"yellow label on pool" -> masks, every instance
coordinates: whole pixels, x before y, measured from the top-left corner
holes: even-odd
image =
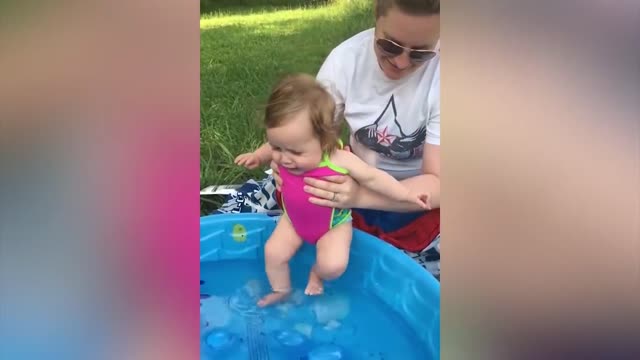
[[[246,241],[247,234],[246,229],[243,225],[239,224],[235,224],[233,227],[232,232],[232,238],[237,242],[242,242]]]

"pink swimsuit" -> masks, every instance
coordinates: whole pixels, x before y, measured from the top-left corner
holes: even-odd
[[[332,228],[351,220],[351,210],[347,209],[346,210],[316,205],[309,202],[310,194],[306,193],[303,189],[305,185],[303,177],[322,178],[333,175],[343,175],[347,173],[346,170],[332,164],[329,160],[327,155],[325,155],[320,165],[316,168],[299,175],[292,174],[285,168],[280,165],[279,170],[283,182],[282,191],[282,202],[285,213],[289,218],[296,232],[304,240],[311,244],[315,244],[320,238]]]

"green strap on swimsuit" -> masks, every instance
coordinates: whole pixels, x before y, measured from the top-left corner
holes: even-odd
[[[328,153],[324,152],[322,160],[318,166],[319,167],[328,167],[333,170],[339,173],[346,175],[348,174],[348,170],[333,163],[331,161]],[[338,142],[340,149],[343,149],[344,145],[341,139],[339,139]]]

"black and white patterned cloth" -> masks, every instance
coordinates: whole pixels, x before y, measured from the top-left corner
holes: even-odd
[[[266,213],[272,215],[277,215],[282,213],[278,206],[275,196],[275,181],[271,174],[264,179],[258,181],[251,179],[246,182],[230,194],[226,196],[223,205],[211,214],[243,213]]]
[[[416,253],[403,250],[403,252],[409,256],[415,261],[439,280],[440,278],[440,233],[434,240],[427,248],[420,252]]]

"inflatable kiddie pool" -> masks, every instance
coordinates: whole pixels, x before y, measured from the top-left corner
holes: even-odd
[[[200,293],[200,315],[201,359],[220,360],[289,360],[366,359],[419,360],[440,359],[440,310],[439,281],[403,253],[379,239],[355,229],[349,266],[343,276],[334,281],[325,283],[325,294],[311,297],[302,294],[315,256],[315,249],[305,243],[290,264],[294,290],[286,302],[266,308],[257,308],[256,301],[270,290],[264,269],[263,246],[276,225],[277,218],[259,214],[227,214],[201,217],[200,263],[201,268]]]

